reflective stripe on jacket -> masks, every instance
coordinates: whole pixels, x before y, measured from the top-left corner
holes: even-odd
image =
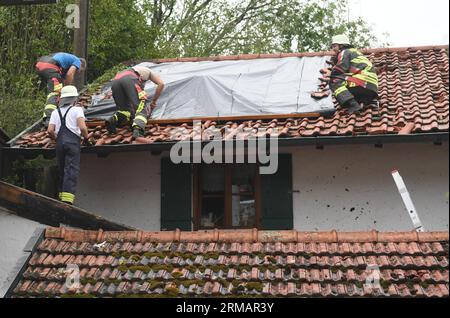
[[[344,78],[352,86],[359,86],[367,88],[378,88],[378,77],[371,61],[359,51],[357,49],[351,48],[342,51],[338,56],[336,67],[333,68],[331,78]]]

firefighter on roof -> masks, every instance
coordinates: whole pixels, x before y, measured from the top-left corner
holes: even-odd
[[[77,56],[67,53],[59,52],[61,53],[52,54],[47,56],[41,57],[35,67],[37,73],[41,79],[41,81],[47,85],[47,98],[43,116],[44,124],[47,128],[48,122],[53,111],[57,109],[57,107],[60,93],[64,85],[72,85],[75,73],[80,72],[85,70],[87,65],[85,59],[79,58]]]
[[[351,45],[349,38],[345,35],[336,35],[332,41],[332,49],[337,55],[335,59],[336,63],[332,70],[330,83],[330,87],[336,99],[342,107],[346,108],[350,114],[357,113],[363,109],[362,103],[366,106],[378,98],[378,77],[371,61]]]
[[[136,66],[117,74],[112,84],[112,94],[117,107],[117,111],[111,118],[107,120],[106,124],[108,132],[112,134],[116,134],[116,128],[126,125],[128,123],[132,123],[133,133],[133,138],[144,136],[146,124],[164,88],[164,84],[160,77],[153,73],[148,67]],[[155,93],[151,101],[149,99],[145,90],[145,83],[149,80],[157,85]]]

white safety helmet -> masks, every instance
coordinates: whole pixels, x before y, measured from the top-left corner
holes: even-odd
[[[71,85],[70,85],[63,87],[61,91],[61,98],[73,97],[77,97],[79,96],[78,91],[76,87]]]
[[[350,41],[348,37],[344,34],[339,34],[341,35],[337,35],[332,38],[332,44],[346,45],[350,45]]]
[[[74,103],[78,98],[79,94],[77,89],[75,86],[69,85],[62,88],[60,98],[60,104],[59,102],[60,107]]]

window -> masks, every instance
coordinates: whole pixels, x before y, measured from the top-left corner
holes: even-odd
[[[194,228],[197,230],[212,229],[216,228],[223,229],[250,228],[259,227],[260,205],[260,179],[257,165],[247,164],[235,165],[199,165],[195,167],[194,182]]]
[[[217,165],[203,165],[175,164],[171,162],[170,158],[162,158],[161,167],[161,231],[171,231],[178,229],[185,231],[219,228],[219,229],[250,228],[255,227],[262,230],[290,230],[294,229],[293,202],[292,156],[288,154],[280,154],[277,173],[270,175],[259,175],[259,166],[247,164]]]

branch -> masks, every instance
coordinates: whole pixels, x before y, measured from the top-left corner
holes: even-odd
[[[193,10],[197,4],[199,0],[194,0],[187,11],[185,17],[182,18],[175,29],[168,41],[172,42],[178,34],[178,33],[182,31],[186,25],[188,25],[197,14],[199,12],[206,8],[212,1],[213,0],[205,0],[197,8]]]
[[[246,16],[251,12],[258,11],[258,10],[268,6],[271,4],[271,1],[265,2],[261,5],[257,5],[258,1],[254,0],[251,0],[247,6],[240,15],[233,20],[226,24],[225,25],[216,37],[207,48],[203,53],[203,54],[207,55],[226,35],[231,30],[235,28],[243,21],[250,18]]]
[[[162,22],[161,25],[165,25],[171,16],[173,14],[176,2],[176,0],[171,0],[168,6],[164,12],[164,14],[163,14],[165,17]],[[166,12],[169,11],[168,13]]]

